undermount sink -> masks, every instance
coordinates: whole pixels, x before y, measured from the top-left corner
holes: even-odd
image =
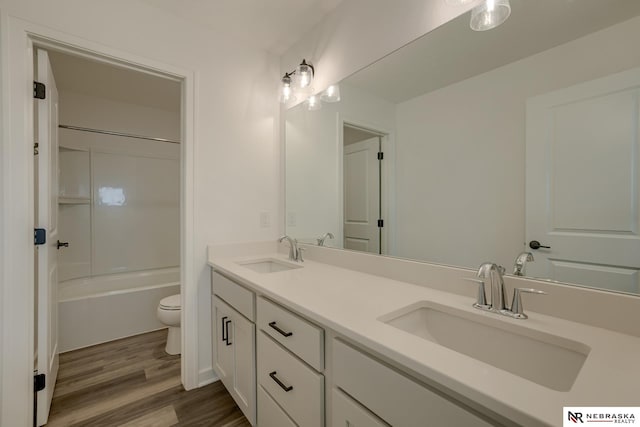
[[[295,269],[302,268],[302,266],[271,258],[267,259],[263,259],[240,262],[238,264],[255,272],[260,273],[271,273],[290,270]]]
[[[570,391],[590,351],[590,347],[572,340],[521,326],[513,323],[520,321],[489,318],[487,314],[481,315],[430,302],[424,301],[401,309],[380,318],[379,320],[394,327],[531,381],[548,388],[558,391]]]

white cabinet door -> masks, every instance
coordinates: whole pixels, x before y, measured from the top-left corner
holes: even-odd
[[[332,407],[332,414],[331,418],[333,423],[333,427],[385,427],[389,425],[385,423],[366,409],[350,398],[338,389],[334,389],[332,393],[333,402]]]
[[[248,320],[235,310],[214,295],[212,299],[213,305],[212,321],[213,341],[213,368],[237,404],[251,424],[255,426],[256,412],[256,383],[255,324]]]
[[[529,99],[527,105],[526,176],[526,251],[530,241],[535,240],[548,247],[534,250],[535,261],[527,266],[527,275],[536,276],[602,288],[635,293],[640,292],[640,191],[638,171],[640,164],[639,108],[640,102],[640,69],[634,69]]]
[[[231,314],[232,322],[229,331],[229,338],[230,344],[233,354],[234,367],[233,378],[233,387],[232,396],[251,424],[255,426],[256,398],[256,386],[255,325],[241,315],[235,312]]]
[[[227,344],[228,340],[227,338],[228,332],[231,326],[231,315],[230,310],[227,305],[215,297],[211,298],[213,302],[212,329],[214,331],[213,342],[213,368],[216,373],[228,390],[233,384],[233,349]]]

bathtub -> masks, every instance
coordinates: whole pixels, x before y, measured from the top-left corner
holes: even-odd
[[[180,293],[180,269],[176,267],[68,280],[59,283],[58,293],[59,331],[59,352],[64,352],[166,327],[156,319],[156,311],[159,301],[166,296]]]

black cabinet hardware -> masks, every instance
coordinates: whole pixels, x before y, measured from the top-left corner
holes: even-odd
[[[268,375],[286,392],[288,392],[292,390],[293,388],[293,386],[287,386],[280,380],[276,377],[277,372],[275,370]]]
[[[228,346],[232,345],[232,342],[230,341],[229,328],[229,324],[233,323],[232,322],[231,320],[226,320],[224,326],[226,334],[226,345]]]
[[[293,335],[293,332],[286,332],[284,331],[276,325],[276,321],[273,321],[268,324],[270,327],[274,329],[278,332],[285,337],[289,337]]]
[[[56,246],[59,251],[60,247],[69,247],[69,243],[67,242],[61,242],[59,239]]]
[[[225,321],[226,321],[228,317],[226,316],[225,316],[221,318],[222,340],[222,341],[226,342],[227,340],[225,329]]]

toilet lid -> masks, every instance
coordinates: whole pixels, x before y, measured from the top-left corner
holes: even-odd
[[[160,307],[164,309],[177,310],[181,309],[181,297],[180,293],[175,295],[170,296],[163,298],[160,302]]]

